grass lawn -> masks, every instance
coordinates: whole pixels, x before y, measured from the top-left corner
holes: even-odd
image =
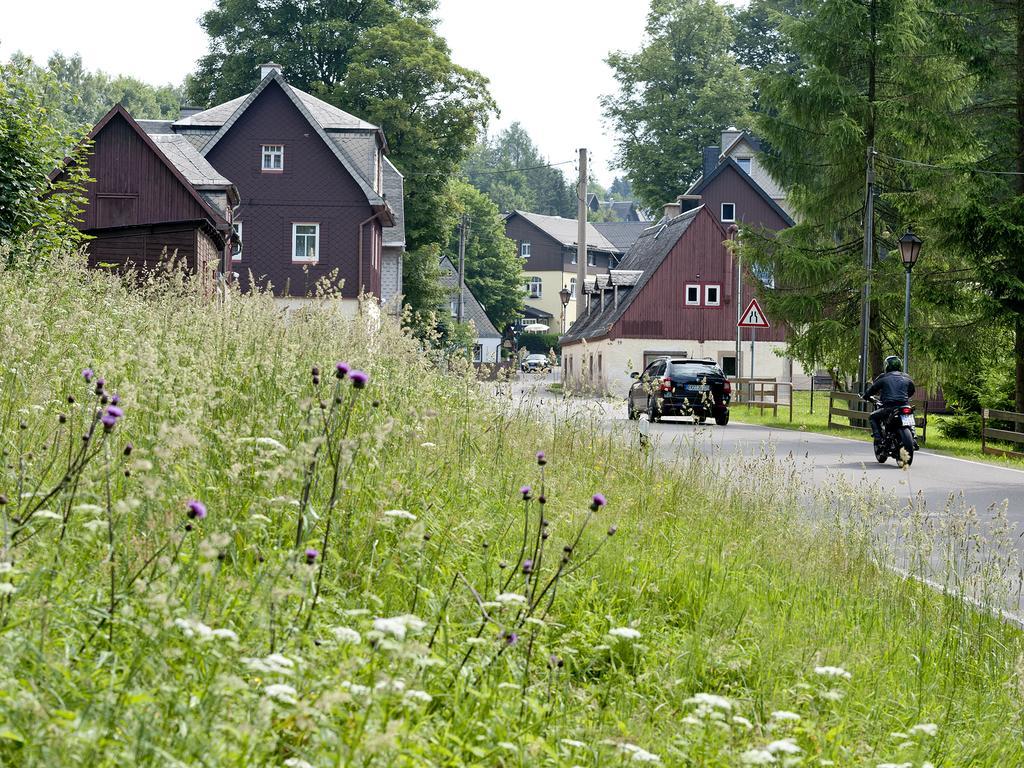
[[[835,417],[833,428],[829,430],[828,423],[829,398],[827,392],[814,392],[814,413],[810,409],[810,392],[796,391],[794,395],[792,422],[789,421],[789,406],[780,406],[775,416],[770,409],[762,410],[755,406],[733,405],[732,418],[737,421],[754,424],[761,424],[781,428],[801,429],[838,435],[870,442],[870,432],[843,427],[849,422],[843,417]],[[928,414],[927,439],[923,447],[929,450],[973,459],[1019,467],[1024,466],[1024,460],[992,456],[982,453],[980,443],[976,441],[950,438],[943,434],[943,426],[948,416]],[[847,407],[844,402],[838,407]]]
[[[867,506],[830,488],[837,513],[812,524],[800,515],[796,482],[785,466],[760,458],[725,467],[696,454],[668,467],[579,416],[537,421],[511,399],[487,401],[469,368],[422,351],[418,341],[369,313],[347,319],[325,304],[284,318],[269,298],[233,296],[224,307],[200,300],[190,284],[132,287],[59,259],[31,274],[0,271],[0,454],[0,764],[24,766],[621,766],[645,763],[678,766],[808,765],[1010,766],[1024,764],[1021,739],[1024,637],[1014,628],[882,567]],[[967,570],[996,584],[1004,574],[990,561]],[[980,559],[986,550],[976,541],[965,551]]]

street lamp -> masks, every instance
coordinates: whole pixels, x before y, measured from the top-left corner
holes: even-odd
[[[902,260],[906,273],[905,300],[905,314],[903,356],[904,372],[908,370],[910,311],[911,289],[911,272],[919,257],[923,241],[914,234],[909,228],[899,241],[899,246]]]
[[[564,335],[566,331],[566,309],[571,297],[571,292],[567,287],[563,286],[559,293],[562,309],[561,326],[562,334]]]

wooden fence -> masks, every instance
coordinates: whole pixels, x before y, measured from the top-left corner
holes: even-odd
[[[859,394],[832,391],[830,395],[828,421],[828,427],[856,429],[870,431],[868,417],[873,407],[869,402],[863,400]],[[924,400],[912,400],[911,404],[918,409],[915,415],[918,441],[923,444],[926,440],[927,430],[928,402]],[[834,423],[834,417],[847,418],[850,423],[846,424]],[[836,400],[846,404],[845,408],[836,406]]]
[[[737,405],[746,405],[748,410],[752,407],[758,407],[763,415],[764,409],[772,409],[774,417],[778,418],[778,407],[789,407],[789,421],[793,422],[793,387],[791,382],[779,381],[775,379],[761,378],[739,378],[730,380],[733,386],[732,395],[732,404]],[[780,396],[786,393],[786,389],[779,388],[788,388],[788,403],[781,400]]]
[[[1024,414],[987,409],[982,410],[982,451],[986,454],[1007,457],[1024,458],[1024,451],[1018,451],[992,447],[988,445],[988,440],[995,440],[1017,444],[1024,444],[1024,431],[1020,431],[1024,425]],[[993,428],[988,424],[992,421],[1002,424],[1012,424],[1011,429]]]

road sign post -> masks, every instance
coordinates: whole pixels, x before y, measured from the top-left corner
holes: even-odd
[[[756,332],[758,328],[770,329],[770,325],[756,298],[752,298],[747,306],[737,324],[737,328],[751,328],[751,336],[750,375],[750,380],[751,396],[747,399],[752,399],[754,374],[755,368],[754,362],[755,354]]]

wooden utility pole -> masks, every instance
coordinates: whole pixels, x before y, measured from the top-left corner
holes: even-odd
[[[586,283],[587,269],[587,192],[588,188],[587,149],[582,147],[579,151],[578,209],[577,269],[576,314],[576,322],[582,317],[585,311],[586,301],[584,289]]]
[[[460,221],[459,228],[458,263],[458,272],[459,278],[458,282],[459,290],[457,310],[457,322],[461,324],[465,318],[464,308],[465,280],[464,274],[465,270],[465,252],[467,235],[468,221],[467,216],[463,214]]]

